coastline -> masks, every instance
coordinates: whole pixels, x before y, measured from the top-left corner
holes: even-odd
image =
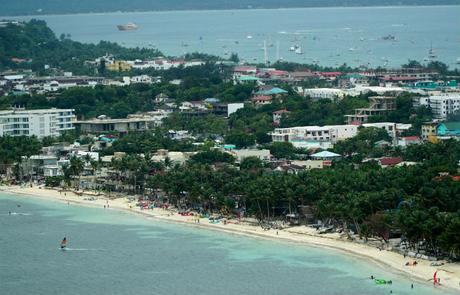
[[[417,7],[422,8],[445,7],[459,7],[460,4],[434,4],[415,5],[377,5],[355,6],[315,6],[281,7],[275,7],[271,8],[263,7],[259,8],[255,7],[251,8],[233,8],[211,9],[175,9],[153,10],[143,10],[119,11],[91,12],[93,11],[72,13],[73,12],[65,13],[33,14],[9,15],[0,15],[0,19],[17,18],[34,18],[59,16],[80,15],[104,15],[111,14],[115,15],[132,14],[170,13],[173,12],[183,13],[198,12],[214,12],[225,11],[232,12],[251,11],[255,10],[259,11],[286,10],[311,9],[387,9],[412,8]]]
[[[405,258],[399,254],[391,251],[381,250],[371,246],[341,239],[338,234],[327,234],[319,235],[314,229],[304,226],[288,228],[281,230],[273,230],[265,231],[261,227],[247,224],[243,222],[238,224],[234,222],[213,224],[208,222],[206,218],[201,218],[198,224],[193,216],[182,216],[160,208],[142,210],[133,203],[129,203],[126,197],[114,199],[109,199],[103,196],[97,196],[96,200],[87,200],[83,198],[92,196],[91,193],[81,196],[69,191],[61,193],[57,190],[34,187],[0,186],[0,192],[13,194],[28,198],[34,198],[95,208],[102,208],[109,204],[109,210],[116,210],[162,221],[197,227],[256,238],[260,238],[294,243],[298,244],[332,249],[373,262],[381,266],[389,268],[393,271],[409,277],[422,283],[429,284],[429,280],[433,278],[433,273],[437,270],[442,283],[441,288],[460,291],[460,263],[447,263],[439,268],[430,266],[431,261],[417,260],[418,266],[405,266],[405,262],[415,259]]]

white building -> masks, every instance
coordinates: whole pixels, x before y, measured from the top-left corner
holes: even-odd
[[[229,103],[228,106],[227,116],[229,116],[234,113],[238,110],[244,108],[244,103]]]
[[[97,118],[89,120],[75,122],[76,125],[79,126],[81,131],[91,133],[100,133],[113,132],[126,133],[132,131],[145,131],[162,125],[162,120],[166,118],[169,114],[168,112],[160,110],[155,111],[128,115],[128,117],[123,119],[112,119],[102,115]]]
[[[125,85],[136,84],[140,84],[138,83],[145,84],[152,84],[153,82],[153,78],[147,75],[136,75],[138,76],[127,77],[123,77],[123,81]]]
[[[324,99],[328,99],[333,101],[340,100],[345,96],[345,92],[343,90],[334,88],[310,88],[304,89],[300,88],[299,90],[303,96],[308,96],[315,100]]]
[[[388,122],[379,122],[377,123],[366,123],[362,124],[363,127],[368,128],[370,127],[379,128],[386,130],[388,134],[392,139],[396,139],[397,135],[397,125],[396,123]]]
[[[291,142],[295,147],[302,148],[324,148],[322,149],[332,148],[335,142],[356,136],[358,132],[358,126],[354,125],[327,125],[325,126],[307,126],[287,128],[276,128],[271,134],[273,142]]]
[[[0,111],[0,136],[32,136],[34,135],[40,138],[47,136],[58,136],[65,131],[74,129],[74,125],[75,117],[73,109],[54,109],[24,110],[25,109]]]
[[[251,157],[256,157],[263,161],[269,161],[271,158],[270,150],[266,149],[241,149],[239,150],[235,149],[228,152],[233,155],[237,160],[239,162],[241,162],[244,158]]]
[[[436,119],[446,119],[448,115],[460,110],[460,94],[452,93],[454,94],[449,94],[444,94],[434,95],[427,97],[421,97],[414,101],[414,106],[425,106],[430,107]]]

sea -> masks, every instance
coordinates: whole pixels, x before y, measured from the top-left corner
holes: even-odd
[[[416,60],[422,63],[437,60],[448,64],[450,68],[460,68],[460,6],[411,6],[409,7],[353,7],[282,9],[259,9],[203,11],[176,11],[59,15],[49,15],[18,17],[12,18],[22,20],[34,18],[45,20],[58,36],[63,33],[70,34],[72,38],[79,41],[96,43],[102,40],[117,42],[125,46],[155,48],[170,56],[179,56],[185,53],[200,52],[226,57],[236,52],[242,60],[250,63],[265,62],[271,63],[280,60],[327,66],[338,66],[345,63],[355,67],[398,67],[410,60]],[[139,29],[132,31],[119,31],[116,26],[130,22],[136,23]],[[293,49],[301,47],[297,54]]]
[[[281,242],[224,233],[178,224],[164,222],[110,209],[92,208],[23,197],[1,192],[0,197],[0,295],[43,294],[109,294],[202,295],[231,294],[272,295],[287,294],[344,295],[415,294],[419,295],[454,294],[432,286],[427,282],[414,281],[377,264],[338,251],[285,242]],[[393,281],[393,285],[377,285],[368,278],[372,276]],[[68,248],[65,252],[59,249],[59,243],[65,235],[68,240]]]

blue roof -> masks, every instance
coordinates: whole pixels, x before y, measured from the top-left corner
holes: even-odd
[[[259,78],[252,76],[240,76],[239,79],[241,81],[258,81],[259,79]]]
[[[445,123],[441,123],[437,128],[437,134],[441,136],[460,136],[460,122],[443,122]]]
[[[215,98],[206,98],[204,101],[208,103],[219,103],[220,101],[219,99]]]
[[[289,92],[285,90],[277,87],[275,87],[268,90],[262,90],[257,92],[257,94],[262,95],[273,95],[282,94],[286,94]]]

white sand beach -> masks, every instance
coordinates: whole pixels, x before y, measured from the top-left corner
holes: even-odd
[[[318,234],[315,229],[304,226],[291,227],[281,230],[265,230],[260,227],[244,222],[239,223],[235,220],[230,220],[226,223],[209,223],[208,219],[201,218],[199,224],[195,216],[182,216],[165,209],[141,209],[126,198],[109,199],[103,196],[97,196],[95,200],[88,200],[88,195],[78,195],[69,191],[64,193],[56,190],[36,187],[0,186],[0,191],[17,195],[25,198],[30,197],[39,198],[47,200],[100,208],[108,207],[108,210],[120,210],[137,214],[155,219],[172,222],[179,222],[188,225],[207,228],[231,233],[263,238],[286,241],[336,249],[361,258],[370,260],[394,271],[408,276],[418,282],[432,283],[433,273],[438,270],[437,277],[441,279],[441,285],[435,288],[447,288],[460,291],[460,263],[448,263],[444,261],[445,265],[439,267],[431,266],[431,262],[417,259],[418,264],[414,266],[405,266],[406,262],[415,260],[411,258],[405,258],[397,253],[350,241],[342,238],[337,234]]]

